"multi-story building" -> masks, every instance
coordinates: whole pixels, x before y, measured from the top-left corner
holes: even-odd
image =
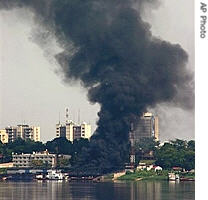
[[[61,124],[60,121],[57,125],[56,123],[56,137],[64,137],[70,141],[72,142],[76,139],[85,138],[89,139],[91,136],[91,125],[84,122],[80,125],[75,124],[75,123],[71,121],[69,122],[64,123],[66,124]]]
[[[71,121],[67,122],[65,124],[61,124],[60,121],[57,125],[56,123],[56,137],[64,137],[71,141],[75,140],[74,139],[73,134],[73,127],[76,125]]]
[[[81,125],[81,137],[84,138],[88,138],[88,139],[92,136],[91,129],[91,125],[86,123],[87,122],[83,122]]]
[[[25,125],[10,126],[6,127],[5,130],[8,135],[8,141],[11,142],[12,142],[18,138],[21,138],[25,140],[30,139],[36,142],[36,141],[40,141],[40,127],[26,125],[24,124]]]
[[[66,108],[65,111],[65,118],[66,120],[64,124],[61,124],[59,118],[59,122],[60,123],[56,124],[56,137],[64,137],[70,141],[72,142],[76,139],[84,138],[89,139],[90,139],[91,135],[91,125],[84,122],[80,125],[81,124],[76,124],[71,120],[69,118],[69,108]]]
[[[155,138],[156,141],[160,140],[159,139],[159,123],[158,116],[154,116],[152,113],[146,112],[148,113],[143,113],[143,114],[140,118],[138,125],[130,134],[130,139],[131,143],[135,144],[137,142],[142,138]]]
[[[4,130],[0,130],[0,140],[3,144],[8,143],[8,133],[7,135],[6,130],[2,129]]]
[[[28,168],[33,166],[33,162],[35,161],[39,161],[44,164],[45,163],[47,163],[49,165],[47,166],[56,167],[57,162],[57,158],[55,154],[51,154],[47,152],[49,151],[45,151],[43,152],[34,152],[31,154],[12,154],[12,159],[14,166],[15,167]]]

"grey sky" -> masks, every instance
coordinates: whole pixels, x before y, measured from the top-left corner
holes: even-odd
[[[45,51],[38,45],[32,41],[32,30],[36,25],[32,18],[32,14],[25,10],[16,9],[9,11],[0,11],[0,83],[0,89],[1,93],[0,100],[0,129],[8,125],[15,125],[24,121],[29,124],[41,126],[41,140],[45,142],[55,137],[55,125],[59,118],[59,111],[61,115],[61,121],[64,121],[64,108],[69,106],[72,120],[78,121],[78,110],[80,110],[81,121],[91,122],[94,131],[96,126],[97,112],[99,109],[99,105],[91,105],[87,100],[86,95],[86,91],[80,87],[78,83],[74,84],[75,85],[63,83],[61,76],[55,73],[58,69],[53,56],[59,49],[53,39],[50,48]],[[188,67],[194,71],[194,2],[189,0],[176,1],[174,0],[162,0],[159,8],[154,10],[147,9],[144,13],[144,19],[151,23],[153,35],[157,36],[174,43],[179,43],[189,53],[189,60]],[[194,116],[193,112],[184,111],[178,108],[172,108],[160,104],[156,110],[159,115],[161,127],[160,132],[160,136],[161,140],[171,139],[175,138],[190,139],[194,139]]]

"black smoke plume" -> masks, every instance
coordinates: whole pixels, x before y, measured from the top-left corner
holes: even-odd
[[[122,165],[128,158],[129,147],[128,138],[131,123],[137,124],[139,118],[142,112],[146,111],[147,107],[153,107],[157,104],[164,102],[170,102],[183,107],[188,108],[193,107],[193,91],[191,87],[192,75],[187,71],[186,66],[188,55],[178,44],[174,45],[166,41],[163,41],[152,36],[150,29],[150,25],[142,20],[140,10],[145,7],[145,3],[150,4],[159,3],[155,0],[48,0],[0,0],[0,7],[3,9],[10,9],[14,7],[26,7],[32,10],[36,15],[36,20],[45,25],[45,28],[53,32],[57,39],[65,50],[56,57],[61,67],[66,79],[71,79],[80,80],[82,84],[88,91],[88,97],[91,102],[100,103],[101,109],[98,114],[97,130],[91,140],[90,148],[85,151],[80,159],[80,165],[83,163],[91,167],[95,166],[100,169],[113,169]],[[136,2],[138,9],[133,9]]]

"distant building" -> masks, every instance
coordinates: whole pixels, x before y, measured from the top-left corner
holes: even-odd
[[[74,139],[87,138],[88,140],[91,136],[91,125],[87,124],[88,123],[83,122],[81,125],[75,126],[73,128]]]
[[[6,130],[2,129],[4,130],[0,130],[0,140],[3,144],[8,143],[8,133],[7,135]]]
[[[64,123],[66,124],[61,124],[60,121],[57,125],[56,123],[56,137],[64,137],[70,141],[72,142],[76,139],[84,138],[89,139],[91,136],[91,125],[84,122],[80,125],[75,124],[75,123],[71,121],[69,122]]]
[[[14,166],[14,167],[27,168],[32,167],[33,160],[34,161],[41,161],[42,163],[46,163],[50,166],[52,167],[56,167],[57,161],[56,155],[48,153],[48,151],[43,151],[45,152],[34,152],[31,154],[12,154],[12,159]]]
[[[61,124],[60,121],[57,125],[56,123],[56,137],[64,137],[69,140],[72,141],[73,141],[73,127],[76,125],[71,121],[67,122],[65,124]]]
[[[81,124],[77,124],[70,120],[69,115],[69,108],[65,108],[65,123],[63,124],[60,123],[60,118],[58,124],[56,124],[56,137],[64,137],[68,140],[72,142],[76,139],[84,138],[89,139],[90,139],[91,135],[91,125],[84,122]]]
[[[24,140],[30,139],[36,142],[36,141],[40,141],[40,127],[26,125],[24,124],[25,125],[9,126],[4,129],[8,135],[8,142],[12,142],[18,138],[20,138]]]
[[[140,141],[141,138],[149,138],[153,137],[157,142],[159,139],[159,123],[158,116],[155,116],[151,113],[147,112],[142,115],[140,119],[137,127],[132,131],[131,130],[130,136],[130,140],[132,144],[134,144],[139,141]]]

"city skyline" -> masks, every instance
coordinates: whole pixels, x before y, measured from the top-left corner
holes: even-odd
[[[43,44],[39,46],[33,41],[32,30],[36,25],[32,18],[32,14],[28,11],[23,12],[19,9],[15,9],[10,11],[0,11],[0,23],[2,28],[0,37],[5,39],[1,43],[2,52],[0,61],[1,63],[1,77],[0,88],[2,92],[1,99],[1,112],[0,125],[4,127],[7,124],[17,124],[24,120],[28,123],[41,125],[42,131],[41,141],[51,140],[54,136],[53,132],[54,126],[58,120],[60,111],[67,107],[71,109],[72,114],[76,120],[76,114],[80,108],[80,116],[83,116],[83,119],[88,119],[94,130],[96,129],[97,113],[99,110],[99,105],[91,105],[86,98],[86,91],[82,88],[78,82],[71,82],[69,83],[63,82],[62,75],[57,71],[58,67],[55,63],[53,55],[60,51],[53,37],[51,40],[53,45]],[[182,5],[172,1],[162,1],[159,8],[148,13],[143,13],[144,19],[151,23],[153,35],[160,37],[173,43],[179,43],[189,53],[189,61],[188,66],[190,70],[194,71],[194,44],[189,42],[191,37],[192,39],[194,34],[193,21],[189,19],[193,17],[193,2]],[[163,119],[160,119],[161,126],[161,139],[164,140],[175,137],[187,139],[194,139],[194,113],[189,111],[185,111],[179,108],[170,107],[166,105],[159,105],[156,110],[158,114]],[[178,14],[174,20],[170,13],[175,12],[173,8],[177,9]],[[167,30],[173,26],[178,30],[178,34],[175,34],[175,30],[172,32]],[[183,20],[180,25],[177,22],[183,15]],[[190,9],[184,9],[185,5],[190,7]],[[18,52],[19,47],[21,47],[22,52]],[[181,126],[175,126],[182,121]],[[164,23],[164,16],[167,16]],[[187,34],[183,34],[186,29]],[[7,100],[12,98],[12,101]],[[43,51],[44,47],[46,51]]]

